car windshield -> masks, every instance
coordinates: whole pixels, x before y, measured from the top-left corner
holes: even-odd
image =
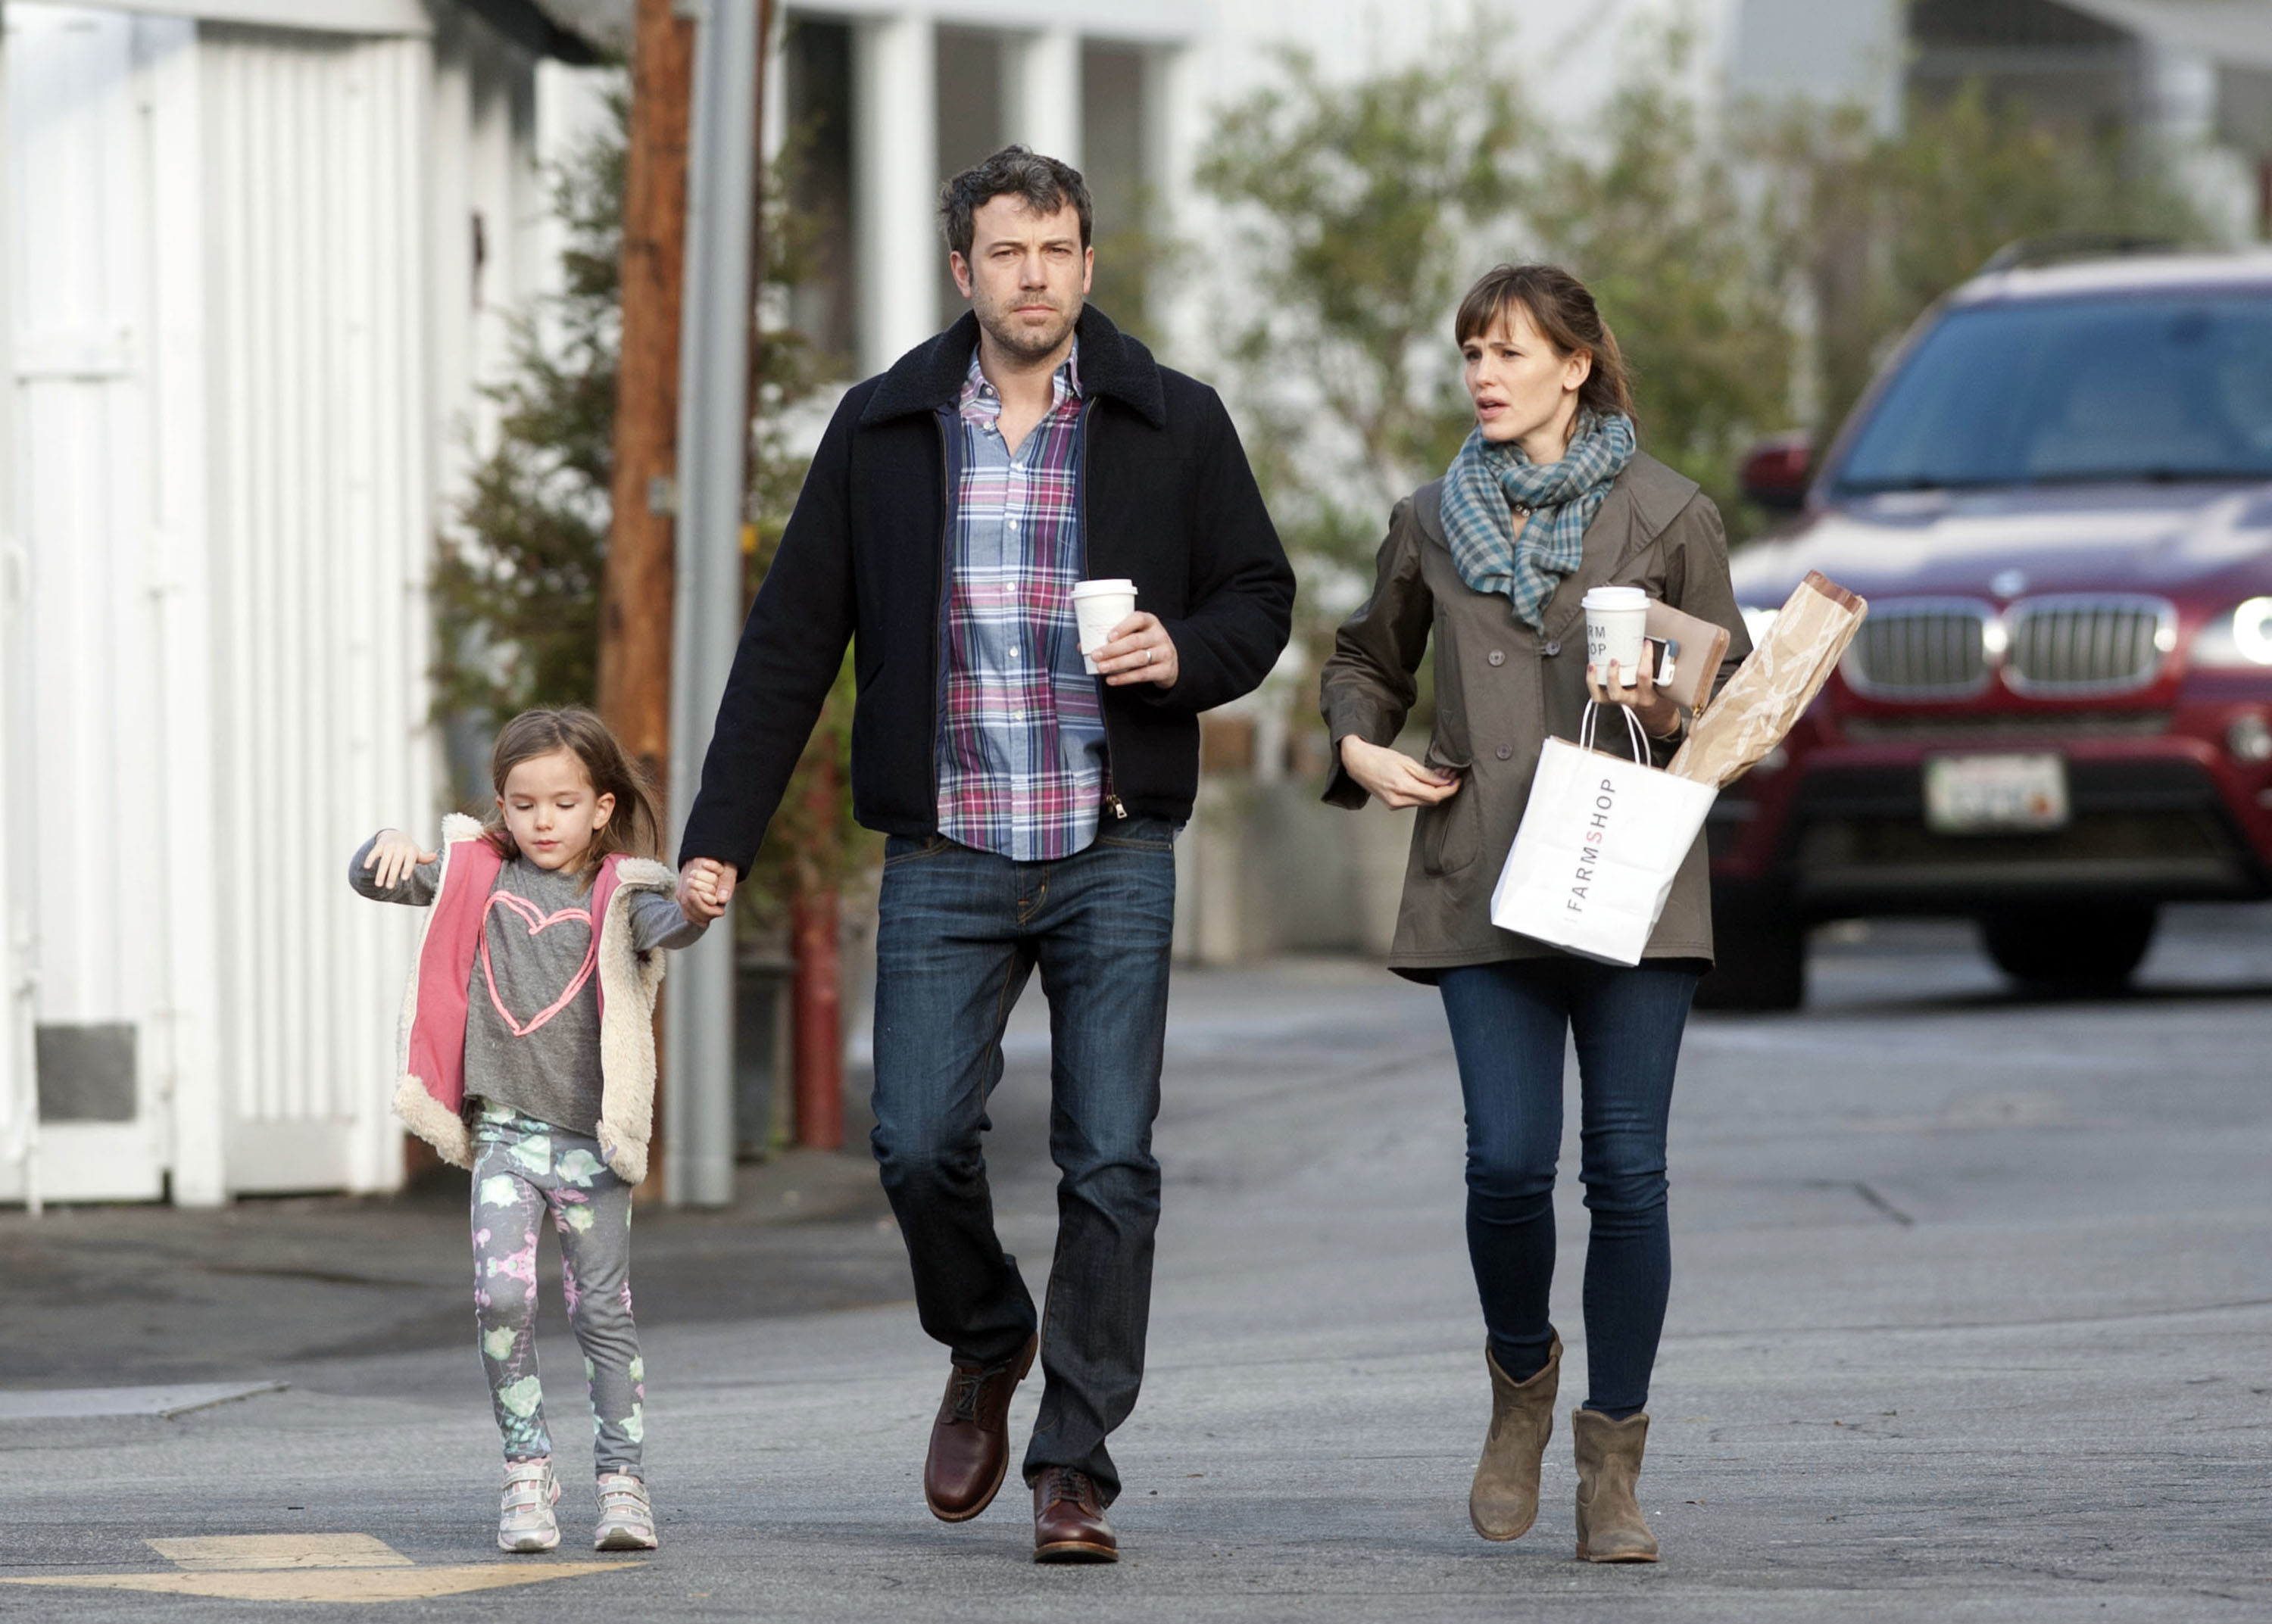
[[[2125,296],[1983,305],[1952,311],[1921,340],[1883,392],[1833,478],[1842,495],[1887,490],[2074,481],[2272,477],[2272,293],[2246,294]]]

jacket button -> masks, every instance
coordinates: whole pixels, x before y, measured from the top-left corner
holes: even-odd
[[[1493,650],[1489,652],[1488,659],[1488,663],[1493,667],[1498,667],[1504,664],[1506,657],[1503,651]]]
[[[1550,657],[1558,656],[1560,649],[1559,641],[1549,641],[1543,646],[1543,653]]]
[[[1498,748],[1496,753],[1498,759],[1504,761],[1510,759],[1513,753],[1512,746],[1503,746]]]

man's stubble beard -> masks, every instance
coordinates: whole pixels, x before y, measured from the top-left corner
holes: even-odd
[[[1036,335],[994,309],[973,306],[983,330],[1003,351],[1022,361],[1036,361],[1050,355],[1064,345],[1076,327],[1083,302],[1076,300],[1060,323],[1043,334]]]

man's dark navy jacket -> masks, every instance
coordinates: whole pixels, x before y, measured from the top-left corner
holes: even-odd
[[[854,643],[857,697],[851,743],[855,815],[866,827],[915,837],[936,832],[942,607],[948,548],[947,450],[939,410],[958,398],[979,332],[968,313],[945,332],[848,392],[823,436],[778,552],[745,625],[682,843],[679,863],[703,856],[747,870],[840,668],[848,640]],[[1227,412],[1213,389],[1157,364],[1147,350],[1090,309],[1079,318],[1080,382],[1087,406],[1081,494],[1085,577],[1133,579],[1140,609],[1160,616],[1181,662],[1176,686],[1100,687],[1113,791],[1131,812],[1186,820],[1198,786],[1198,714],[1255,689],[1288,640],[1295,581]]]

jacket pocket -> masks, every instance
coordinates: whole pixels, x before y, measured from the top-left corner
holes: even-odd
[[[1474,863],[1480,851],[1480,816],[1476,810],[1477,795],[1473,785],[1464,785],[1449,801],[1422,809],[1420,836],[1424,871],[1431,875],[1446,875],[1461,871]]]
[[[1451,875],[1472,865],[1479,853],[1481,837],[1478,797],[1469,753],[1439,735],[1424,755],[1424,764],[1460,774],[1461,786],[1449,800],[1421,808],[1417,831],[1424,871],[1431,875]]]

